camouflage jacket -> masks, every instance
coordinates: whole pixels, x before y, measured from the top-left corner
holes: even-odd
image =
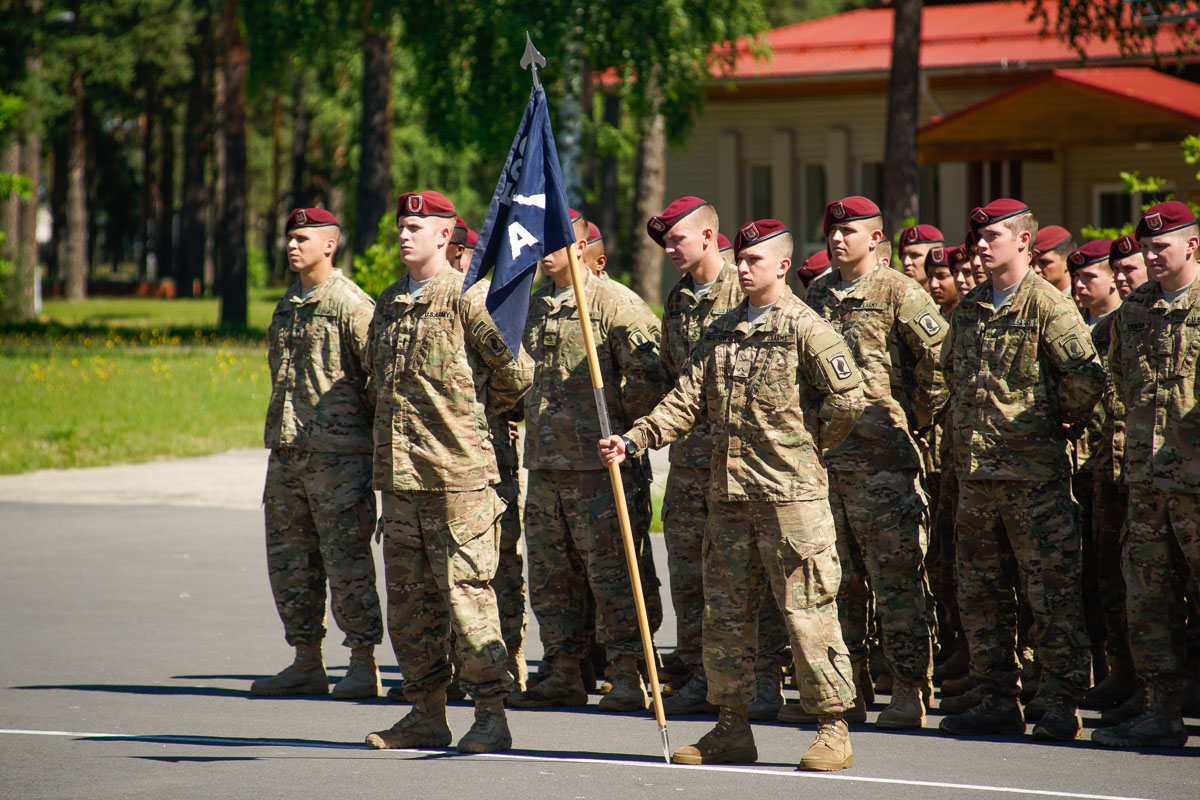
[[[946,403],[946,389],[939,365],[940,346],[949,327],[931,297],[912,279],[892,269],[876,268],[844,292],[837,288],[842,275],[835,269],[810,284],[807,304],[824,317],[845,340],[864,379],[863,389],[867,407],[846,440],[826,455],[828,467],[835,470],[919,470],[923,463],[910,429],[931,427],[934,412]]]
[[[317,286],[307,298],[302,298],[299,280],[287,291],[276,306],[268,333],[268,360],[273,382],[266,420],[263,443],[270,449],[291,448],[309,452],[366,453],[373,451],[371,423],[375,401],[368,386],[364,358],[368,329],[374,308],[371,298],[337,269],[330,278]]]
[[[1123,422],[1120,422],[1120,434],[1117,430],[1117,408],[1111,376],[1107,366],[1108,353],[1110,349],[1115,310],[1095,324],[1091,332],[1092,341],[1097,353],[1098,361],[1105,370],[1105,384],[1101,399],[1088,422],[1084,438],[1087,442],[1086,448],[1077,449],[1077,454],[1086,455],[1087,470],[1094,475],[1101,472],[1108,482],[1119,482],[1119,462],[1114,462],[1114,440],[1119,436],[1123,438]],[[1077,463],[1077,469],[1082,467],[1083,463]]]
[[[554,283],[546,283],[533,294],[523,342],[534,363],[533,385],[524,402],[526,426],[524,460],[526,469],[604,470],[595,449],[601,433],[574,292],[570,290],[561,301],[556,300]],[[659,360],[660,331],[656,319],[646,319],[627,298],[610,289],[609,282],[584,271],[584,284],[612,430],[623,431],[633,419],[651,410],[667,390]]]
[[[1109,358],[1116,403],[1124,406],[1124,481],[1129,484],[1147,484],[1153,489],[1194,494],[1200,493],[1200,387],[1200,279],[1176,302],[1168,305],[1157,282],[1149,281],[1133,291],[1115,313]]]
[[[498,478],[494,451],[488,436],[488,416],[501,414],[514,406],[528,389],[531,377],[528,359],[514,359],[485,307],[485,287],[473,287],[462,296],[463,274],[445,265],[415,300],[410,294],[408,275],[388,287],[378,300],[368,342],[368,360],[378,393],[375,421],[374,487],[382,491],[468,491],[495,483]],[[489,370],[483,402],[479,399],[475,384],[476,364]]]
[[[1102,396],[1104,373],[1095,357],[1090,332],[1071,299],[1030,270],[1006,304],[997,311],[992,304],[992,281],[986,281],[968,292],[954,316],[940,355],[950,389],[947,434],[952,438],[953,458],[960,479],[1014,480],[1047,480],[1071,476],[1067,436],[1063,424],[1075,426],[1085,422]]]
[[[710,324],[671,391],[652,413],[638,420],[626,435],[640,448],[662,448],[693,429],[701,418],[709,422],[713,445],[709,497],[715,501],[788,501],[821,499],[828,495],[828,478],[820,450],[841,444],[864,409],[862,378],[844,341],[824,320],[787,289],[766,316],[751,332],[747,322],[747,300]]]
[[[519,422],[522,418],[523,410],[522,404],[518,402],[513,408],[498,414],[489,414],[488,419],[491,445],[493,449],[497,465],[502,469],[514,470],[519,468],[520,464],[517,442],[518,438],[511,423]],[[472,351],[468,350],[468,359],[473,372],[477,400],[487,408],[488,404],[488,388],[491,378],[491,372],[487,365]],[[477,283],[478,288],[472,287],[471,292],[478,292],[486,296],[490,286],[490,279],[482,278]],[[526,368],[532,371],[532,361],[522,348],[519,361]]]
[[[669,382],[673,384],[678,378],[710,323],[735,308],[744,298],[735,267],[726,260],[715,282],[701,300],[696,300],[693,277],[686,275],[680,279],[669,292],[664,304],[662,364]],[[671,446],[669,458],[671,464],[684,467],[708,469],[712,462],[712,437],[707,419],[701,418],[691,432],[683,436]]]

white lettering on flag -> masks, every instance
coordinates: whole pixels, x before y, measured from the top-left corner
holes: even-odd
[[[518,222],[514,221],[508,227],[508,238],[511,250],[511,258],[515,261],[518,257],[522,249],[528,246],[537,244],[537,239],[531,235],[527,229]]]
[[[545,194],[536,194],[528,196],[517,194],[512,197],[512,203],[545,209]]]

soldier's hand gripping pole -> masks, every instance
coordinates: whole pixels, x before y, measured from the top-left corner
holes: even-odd
[[[641,579],[619,465],[613,462],[608,468],[614,494],[632,592],[635,604],[656,717],[662,740],[664,758],[669,765],[671,755],[652,639],[642,589]],[[608,438],[612,433],[604,392],[604,386],[584,291],[582,276],[575,245],[567,247],[571,280],[574,289],[599,419],[602,438]]]

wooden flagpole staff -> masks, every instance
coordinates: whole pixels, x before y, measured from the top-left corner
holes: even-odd
[[[642,589],[641,579],[619,465],[613,462],[608,468],[615,499],[631,588],[633,594],[656,717],[662,740],[664,759],[671,764],[671,754],[653,644]],[[604,392],[604,384],[598,357],[575,244],[567,246],[570,276],[575,295],[602,436],[607,439],[612,433]],[[537,68],[546,64],[545,60],[534,47],[527,33],[527,44],[521,63],[522,68],[531,68],[535,87],[540,85]]]

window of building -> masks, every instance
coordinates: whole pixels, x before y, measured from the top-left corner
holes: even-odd
[[[862,161],[860,165],[859,174],[859,193],[877,203],[882,203],[882,191],[884,170],[881,162]]]
[[[803,233],[805,242],[825,244],[823,229],[824,210],[827,203],[826,169],[823,163],[806,163],[803,168],[804,185],[803,194],[804,200],[803,211],[804,229]]]
[[[747,204],[749,212],[749,218],[754,220],[773,217],[772,208],[772,170],[770,164],[751,164],[749,167],[747,185],[748,193]]]
[[[1144,207],[1163,201],[1173,192],[1173,186],[1165,185],[1159,192],[1138,192],[1132,194],[1125,192],[1123,184],[1115,183],[1093,184],[1093,225],[1102,228],[1120,228],[1128,223],[1135,222],[1140,218]]]

